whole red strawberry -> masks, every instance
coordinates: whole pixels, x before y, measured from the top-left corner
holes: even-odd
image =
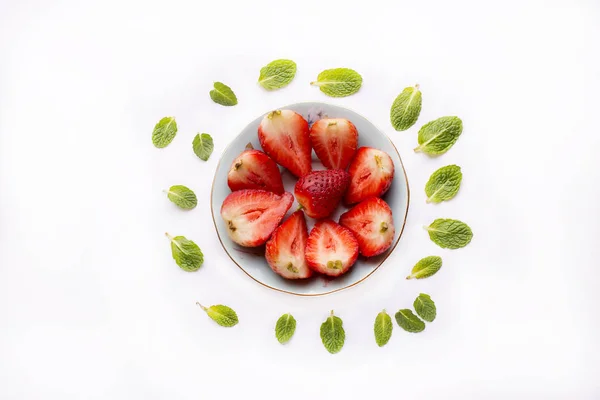
[[[271,237],[266,244],[265,256],[269,265],[274,272],[287,279],[302,279],[312,276],[312,270],[309,268],[305,258],[305,249],[308,236],[306,221],[303,212],[299,210],[295,212],[276,229]]]
[[[311,143],[317,156],[326,168],[331,169],[346,169],[355,154],[358,144],[358,133],[356,127],[349,120],[341,118],[326,118],[316,121],[312,126],[310,132]]]
[[[306,175],[299,179],[295,186],[295,195],[297,200],[304,209],[308,216],[317,219],[328,217],[336,209],[348,187],[350,176],[345,170],[328,170],[314,171]]]
[[[348,271],[357,260],[359,248],[358,243],[353,233],[348,229],[338,224],[331,220],[323,220],[316,223],[309,235],[306,248],[306,259],[310,268],[316,271],[329,276],[338,276]]]
[[[352,231],[358,240],[360,253],[364,256],[369,257],[381,254],[390,248],[395,234],[395,228],[393,223],[392,212],[387,203],[381,199],[376,197],[372,197],[361,202],[348,211],[341,215],[339,223]]]
[[[281,175],[277,164],[266,154],[261,151],[253,149],[250,143],[246,150],[241,153],[233,162],[228,173],[228,186],[233,191],[245,189],[260,189],[274,192],[281,195],[284,191]]]
[[[356,153],[354,158],[351,162],[348,171],[351,177],[349,186],[345,196],[345,203],[350,204],[357,203],[370,197],[380,197],[388,190],[392,182],[394,175],[394,165],[392,160],[388,154],[383,151],[369,147],[360,147]]]
[[[275,162],[284,167],[297,177],[300,177],[309,173],[312,169],[311,160],[311,148],[308,123],[300,114],[290,110],[277,110],[269,113],[264,117],[259,126],[258,131],[258,136],[263,149]]]

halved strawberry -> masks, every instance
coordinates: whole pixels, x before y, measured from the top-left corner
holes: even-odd
[[[381,254],[391,247],[395,232],[391,210],[387,203],[381,199],[376,197],[372,197],[361,202],[340,216],[339,223],[352,231],[358,241],[360,253],[364,256],[369,257]]]
[[[350,175],[350,183],[345,196],[345,200],[347,204],[352,204],[357,203],[370,197],[380,197],[388,190],[392,182],[394,175],[394,165],[392,160],[388,154],[383,151],[369,147],[360,147],[351,163],[348,171]]]
[[[262,190],[246,189],[233,192],[226,197],[221,208],[221,215],[226,224],[229,237],[237,244],[247,247],[255,247],[265,243],[279,224],[292,204],[293,196],[286,191],[281,195]]]
[[[330,215],[337,207],[348,187],[350,176],[346,171],[338,169],[336,170],[326,170],[314,171],[300,178],[295,186],[295,195],[297,200],[302,206],[309,217],[316,218],[324,218]]]
[[[358,243],[353,233],[348,229],[338,224],[331,220],[323,220],[316,223],[309,236],[307,241],[306,252],[306,259],[310,268],[316,271],[329,276],[338,276],[348,271],[355,262],[358,256]]]
[[[261,151],[253,149],[250,143],[246,149],[234,160],[228,173],[228,186],[233,191],[245,189],[260,189],[274,192],[281,195],[284,191],[281,175],[277,164],[267,155]]]
[[[276,162],[286,168],[293,174],[298,177],[308,174],[311,170],[311,147],[309,135],[309,130],[307,121],[300,115],[290,110],[277,110],[269,113],[264,117],[259,126],[258,131],[258,136],[263,150]]]
[[[266,249],[265,256],[269,265],[274,272],[287,279],[300,279],[312,276],[312,270],[309,268],[305,258],[305,249],[308,236],[306,221],[303,212],[299,210],[295,212],[275,230],[273,234],[266,244]]]
[[[325,118],[317,121],[312,125],[310,132],[311,143],[317,156],[326,168],[331,169],[346,169],[351,161],[356,151],[358,144],[358,133],[356,127],[349,120],[341,118]]]

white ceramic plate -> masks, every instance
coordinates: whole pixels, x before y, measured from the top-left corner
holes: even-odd
[[[406,174],[399,153],[388,137],[362,116],[346,108],[319,102],[308,102],[285,106],[279,109],[290,109],[302,115],[311,124],[322,117],[345,118],[351,121],[357,128],[359,135],[359,146],[368,146],[382,150],[389,154],[395,165],[395,174],[391,187],[383,198],[389,205],[392,210],[396,231],[393,244],[388,251],[376,257],[368,258],[360,257],[354,266],[344,275],[334,278],[317,275],[305,280],[285,280],[271,270],[264,257],[264,246],[256,248],[244,248],[234,243],[228,236],[224,222],[220,215],[220,208],[225,198],[231,193],[227,183],[227,175],[232,162],[244,149],[249,142],[257,149],[261,149],[257,133],[258,127],[265,113],[250,123],[233,141],[226,149],[222,155],[216,170],[211,193],[211,207],[213,219],[219,240],[232,261],[254,280],[269,288],[296,295],[311,296],[327,294],[353,286],[363,281],[381,266],[397,245],[403,230],[409,205],[409,188]],[[286,170],[281,167],[285,190],[293,194],[297,179]],[[348,209],[341,204],[331,218],[336,221]],[[313,170],[325,169],[313,152]],[[315,221],[307,217],[308,229],[312,229]],[[287,215],[297,209],[298,203],[294,202]]]

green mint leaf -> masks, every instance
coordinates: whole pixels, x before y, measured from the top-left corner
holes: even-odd
[[[332,310],[330,315],[320,327],[320,334],[322,342],[327,351],[332,354],[338,353],[343,347],[345,340],[345,333],[342,320],[339,317],[335,316]]]
[[[171,242],[172,256],[181,269],[190,272],[197,271],[203,263],[203,254],[198,245],[182,236],[173,237],[167,233],[165,234]]]
[[[362,84],[362,79],[361,75],[352,69],[344,68],[337,68],[335,69],[325,70],[318,75],[317,81],[311,82],[311,85],[318,86],[322,92],[331,97],[345,97],[356,93],[360,88]]]
[[[435,219],[429,227],[425,227],[429,234],[431,240],[442,248],[455,249],[461,248],[469,244],[473,236],[473,234],[469,226],[460,221],[451,219]]]
[[[415,333],[423,331],[425,328],[424,322],[419,319],[410,309],[401,309],[395,314],[395,318],[399,326],[405,330],[405,331]]]
[[[193,142],[193,151],[198,157],[204,161],[207,161],[212,153],[214,148],[213,140],[211,136],[206,133],[201,133],[203,134],[198,134],[194,137]]]
[[[403,131],[408,129],[415,124],[421,112],[422,100],[422,95],[418,84],[413,87],[407,87],[397,96],[392,105],[390,115],[391,123],[395,130],[399,131]]]
[[[292,81],[296,73],[296,64],[294,61],[285,59],[279,59],[272,62],[261,68],[258,83],[264,88],[268,90],[273,90],[285,87]]]
[[[220,82],[214,82],[214,89],[210,91],[210,98],[216,103],[225,106],[233,106],[237,104],[237,98],[231,88],[224,84]]]
[[[176,135],[177,131],[177,125],[174,117],[163,117],[155,126],[152,135],[152,140],[155,147],[159,148],[163,148],[169,145],[172,141]]]
[[[374,327],[375,340],[378,346],[381,347],[387,344],[392,334],[393,324],[390,316],[383,309],[377,316],[375,320]]]
[[[202,308],[207,314],[211,319],[221,326],[226,327],[233,327],[239,322],[238,317],[235,311],[229,307],[224,305],[214,305],[207,308],[197,302],[196,304]]]
[[[442,265],[442,261],[441,257],[437,256],[428,256],[418,261],[412,269],[411,274],[405,278],[408,279],[412,279],[414,278],[419,279],[423,279],[429,277],[433,275],[440,269]]]
[[[461,168],[456,165],[449,165],[440,168],[433,173],[426,184],[425,188],[425,192],[428,197],[426,201],[428,203],[438,203],[442,201],[446,201],[452,199],[457,193],[460,187],[462,179],[462,175]]]
[[[433,322],[436,316],[436,308],[435,304],[429,295],[422,293],[415,299],[413,304],[414,308],[420,318],[427,322]]]
[[[294,334],[296,327],[296,321],[292,315],[288,313],[281,316],[276,323],[275,332],[277,340],[282,344],[286,343],[291,339]]]
[[[452,147],[462,132],[463,126],[460,118],[453,116],[446,116],[427,123],[420,128],[418,135],[418,140],[419,146],[414,149],[415,152],[423,152],[430,155],[439,155],[444,153]]]
[[[190,189],[185,186],[181,185],[177,185],[170,187],[169,191],[164,191],[167,193],[169,200],[175,204],[179,207],[183,209],[189,210],[195,208],[197,204],[197,198],[194,192]]]

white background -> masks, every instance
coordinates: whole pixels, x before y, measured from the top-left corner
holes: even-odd
[[[480,1],[240,1],[103,1],[99,2],[2,0],[0,10],[0,399],[199,399],[254,398],[553,399],[600,399],[599,227],[598,184],[600,61],[600,4],[596,1],[505,1],[487,5]],[[209,188],[221,151],[248,122],[269,109],[300,101],[327,101],[359,111],[386,132],[401,151],[413,193],[405,233],[392,257],[367,281],[350,290],[319,298],[299,298],[262,288],[231,263],[219,243],[209,214]],[[410,306],[419,292],[429,293],[438,305],[438,317],[423,333],[409,334],[396,327],[389,345],[378,349],[372,335],[373,318],[384,307],[391,313]],[[434,160],[412,152],[420,125],[442,115],[458,115],[464,120],[464,134],[448,153]],[[455,200],[441,205],[425,205],[423,187],[431,171],[453,162],[463,166],[464,184]],[[453,251],[438,249],[420,227],[440,216],[467,221],[476,235],[469,247]],[[331,100],[309,84],[322,69],[344,66],[359,70],[365,81],[358,95]],[[424,99],[420,121],[407,132],[395,132],[389,124],[389,106],[403,87],[420,83]],[[206,262],[198,273],[184,273],[173,263],[164,231],[188,236],[202,246]],[[299,66],[295,81],[283,90],[268,94],[255,84],[260,67],[276,58],[293,58]],[[348,338],[341,353],[332,356],[323,349],[318,328],[332,308],[343,319]],[[195,305],[195,301],[233,306],[242,321],[233,329],[219,328]],[[160,191],[174,184],[187,184],[199,194],[200,205],[190,213],[177,210]],[[163,116],[176,115],[180,131],[170,146],[159,151],[150,143],[153,125]],[[421,281],[403,280],[418,259],[431,254],[443,255],[444,267],[434,278]],[[296,336],[282,347],[274,338],[274,322],[283,312],[292,312],[298,321]],[[207,93],[216,79],[234,88],[240,104],[226,109],[211,102]],[[196,158],[190,146],[196,132],[212,133],[216,150],[207,164]]]

